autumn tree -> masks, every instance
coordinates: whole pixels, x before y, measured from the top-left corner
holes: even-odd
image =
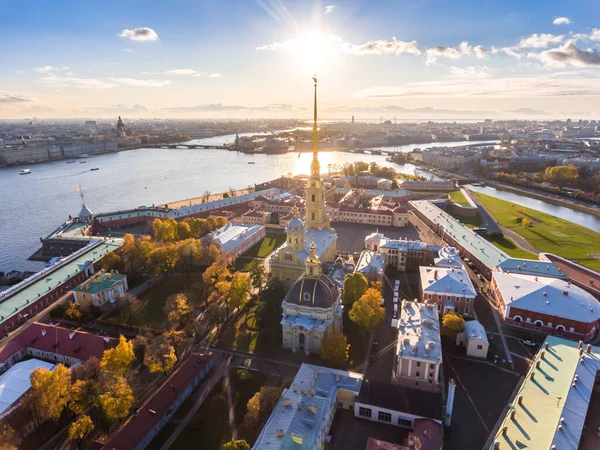
[[[266,270],[262,263],[256,265],[251,269],[250,274],[252,286],[256,290],[260,291],[266,282],[268,277]]]
[[[73,320],[77,321],[81,319],[83,315],[79,304],[73,301],[70,301],[65,312],[65,315],[69,318]]]
[[[123,262],[121,258],[117,253],[113,252],[108,252],[100,261],[100,266],[102,270],[107,271],[115,270],[122,271],[123,269]]]
[[[164,336],[159,336],[151,341],[145,351],[144,359],[144,363],[148,368],[151,373],[163,372],[166,373],[171,370],[177,361],[174,347],[170,343]]]
[[[4,424],[0,424],[0,450],[17,450],[18,446],[18,441],[14,429],[8,425]]]
[[[456,340],[456,335],[464,329],[465,320],[459,315],[453,311],[445,313],[442,319],[442,323],[441,332],[442,337],[452,340]]]
[[[158,219],[154,219],[152,226],[152,230],[154,238],[158,241],[163,242],[175,242],[177,239],[177,223],[173,218],[168,218],[164,220]]]
[[[215,262],[208,267],[203,274],[203,280],[205,284],[210,290],[214,290],[218,282],[226,281],[231,277],[231,273],[224,265]]]
[[[152,269],[155,274],[166,273],[172,272],[179,259],[176,246],[166,245],[153,250],[149,258]]]
[[[193,267],[202,263],[204,255],[204,250],[202,245],[200,241],[196,239],[188,239],[178,244],[177,250],[181,264],[186,272],[192,271]]]
[[[70,399],[71,385],[71,373],[63,364],[59,364],[51,371],[44,368],[38,368],[33,371],[30,376],[31,386],[31,401],[42,420],[51,420],[55,421],[59,419],[62,412],[67,405]]]
[[[91,418],[87,415],[83,415],[75,421],[70,425],[68,433],[69,439],[73,440],[78,441],[78,448],[82,448],[83,441],[90,431],[94,430],[94,425]]]
[[[527,218],[523,218],[521,222],[521,225],[525,228],[529,227],[531,224],[531,220]]]
[[[115,348],[105,350],[101,361],[101,367],[104,371],[115,375],[122,376],[129,370],[131,363],[134,359],[133,344],[132,342],[127,340],[123,335],[120,335],[119,342]]]
[[[168,319],[170,323],[175,323],[180,322],[190,314],[192,310],[188,303],[188,300],[185,294],[180,293],[169,296],[166,300],[164,309]]]
[[[264,386],[247,402],[247,412],[240,426],[241,434],[250,440],[254,440],[257,430],[258,425],[270,415],[277,402],[278,401],[282,391],[280,388],[271,386],[271,387]]]
[[[244,440],[231,440],[223,445],[221,449],[222,450],[251,450],[251,448],[249,444]]]
[[[127,293],[117,301],[118,303],[122,314],[126,319],[130,327],[132,327],[134,317],[135,317],[140,306],[140,301],[137,296],[133,295],[129,293]]]
[[[184,222],[178,222],[176,226],[177,239],[180,240],[185,240],[191,238],[192,236],[191,230],[189,224]]]
[[[321,344],[321,357],[332,365],[338,367],[342,366],[348,359],[348,351],[350,346],[347,343],[346,336],[340,332],[334,332],[324,338]]]
[[[230,284],[229,295],[226,299],[227,310],[227,314],[229,317],[229,308],[235,309],[238,308],[242,309],[248,301],[251,285],[250,274],[241,272],[234,273]]]
[[[127,416],[134,402],[134,396],[131,388],[124,377],[119,375],[110,375],[105,377],[101,385],[102,389],[101,393],[98,398],[99,404],[107,419],[112,422],[116,420]]]
[[[130,273],[134,272],[135,258],[135,239],[132,234],[126,233],[123,237],[121,249],[122,253],[122,259],[125,265],[126,269]]]
[[[343,290],[344,301],[347,305],[351,305],[363,295],[369,286],[368,280],[366,278],[362,273],[356,272],[345,276]]]
[[[375,289],[369,287],[365,292],[353,305],[349,313],[349,318],[362,328],[366,330],[375,328],[380,323],[384,316],[385,310],[380,307],[381,301],[381,293]]]
[[[215,229],[221,228],[225,226],[228,222],[226,217],[218,216],[216,217],[215,218]]]

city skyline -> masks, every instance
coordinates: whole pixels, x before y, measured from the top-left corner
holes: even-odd
[[[305,81],[316,72],[320,78],[322,119],[377,118],[419,119],[454,118],[597,118],[600,113],[600,24],[594,18],[599,17],[600,6],[590,1],[560,2],[556,1],[486,3],[467,1],[451,5],[435,0],[400,5],[391,1],[292,1],[232,1],[226,9],[221,2],[126,3],[108,2],[92,5],[67,0],[56,6],[33,0],[25,7],[14,2],[3,6],[4,16],[25,18],[7,21],[0,31],[5,47],[0,83],[0,118],[140,117],[187,118],[309,118],[311,113],[306,94],[311,86]]]

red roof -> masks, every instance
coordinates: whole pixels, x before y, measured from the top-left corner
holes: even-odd
[[[213,356],[201,354],[190,354],[165,381],[158,390],[151,395],[137,411],[136,415],[130,415],[122,426],[113,434],[108,442],[100,448],[104,450],[125,450],[134,449],[170,409],[175,401],[190,384],[194,378],[211,360]]]
[[[408,211],[404,208],[400,206],[399,206],[394,209],[393,208],[393,212],[398,213],[408,213]]]
[[[8,358],[21,349],[27,347],[58,354],[79,359],[84,361],[93,356],[101,358],[105,350],[116,346],[118,342],[116,339],[100,336],[82,331],[68,329],[62,327],[33,322],[21,331],[15,338],[8,342],[0,352],[0,362],[5,362]]]

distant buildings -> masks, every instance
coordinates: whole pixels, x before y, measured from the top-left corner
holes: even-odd
[[[375,281],[382,281],[384,273],[385,267],[386,255],[384,254],[368,250],[362,251],[358,260],[355,266],[355,272],[363,274],[368,280]]]
[[[211,241],[218,245],[223,253],[228,253],[234,259],[265,238],[266,230],[263,225],[249,225],[228,223],[227,225],[212,232],[202,239]]]
[[[83,283],[73,289],[76,304],[83,304],[88,303],[97,306],[101,306],[108,302],[115,303],[119,298],[124,296],[128,289],[127,278],[126,274],[110,273],[100,273],[90,278]]]
[[[419,265],[425,263],[429,246],[425,242],[400,239],[391,239],[377,231],[365,237],[365,248],[372,251],[381,253],[385,255],[386,266],[391,267],[402,272],[406,271],[407,265]]]
[[[440,367],[442,363],[442,350],[440,332],[440,322],[437,308],[431,303],[420,303],[404,300],[401,303],[398,325],[398,339],[396,349],[396,355],[394,363],[394,379],[396,383],[424,390],[438,392],[440,388]]]
[[[475,299],[477,293],[471,281],[469,276],[463,268],[426,267],[420,266],[420,285],[421,301],[436,305],[439,313],[455,312],[462,315],[469,316],[473,314]]]
[[[456,190],[456,183],[451,180],[439,180],[415,181],[405,180],[398,183],[398,184],[401,189],[412,190],[442,191],[446,190],[451,191]]]

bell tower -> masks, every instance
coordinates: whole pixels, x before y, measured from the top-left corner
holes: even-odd
[[[316,245],[313,239],[310,245],[310,252],[306,260],[305,265],[305,276],[307,277],[318,278],[321,274],[320,260],[316,252]]]
[[[317,110],[317,78],[313,76],[314,86],[314,109],[313,132],[313,157],[311,163],[311,174],[306,188],[305,211],[306,209],[305,224],[306,229],[312,228],[316,228],[320,230],[327,229],[331,229],[329,218],[325,211],[325,204],[322,180],[320,174],[320,163],[318,157],[318,133]]]

